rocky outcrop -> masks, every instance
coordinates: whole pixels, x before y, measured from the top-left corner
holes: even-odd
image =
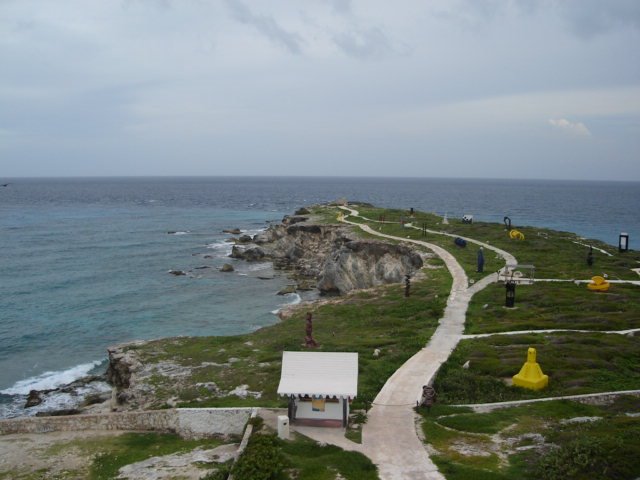
[[[344,293],[356,289],[361,289],[383,284],[401,282],[407,274],[414,272],[423,266],[423,261],[419,254],[404,245],[395,245],[370,241],[353,241],[344,244],[325,261],[323,271],[319,280],[317,287],[322,293]]]
[[[242,259],[246,261],[257,261],[264,260],[266,255],[265,251],[259,246],[254,246],[246,248],[242,248],[238,246],[233,246],[230,256],[232,258]]]
[[[253,245],[234,245],[230,257],[250,261],[272,261],[275,268],[289,270],[302,286],[316,285],[322,293],[342,294],[354,289],[367,288],[378,285],[402,281],[405,275],[412,274],[423,266],[421,256],[408,247],[400,245],[393,245],[377,241],[363,241],[358,239],[347,226],[309,223],[308,218],[299,216],[285,216],[281,224],[273,226],[253,237]]]
[[[106,375],[108,383],[116,388],[116,399],[119,405],[126,404],[130,406],[141,407],[145,406],[153,393],[153,389],[149,384],[144,382],[145,377],[144,372],[145,366],[139,358],[134,347],[146,343],[144,342],[133,342],[135,343],[123,344],[108,348],[109,363],[107,369]]]

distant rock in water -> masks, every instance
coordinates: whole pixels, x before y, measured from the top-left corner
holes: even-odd
[[[24,408],[28,408],[33,407],[39,405],[43,402],[43,399],[40,391],[34,390],[30,390],[26,402],[24,406]]]
[[[167,272],[175,276],[181,276],[186,275],[186,272],[185,272],[181,270],[172,270],[174,269],[170,270]]]
[[[218,270],[221,272],[233,272],[234,270],[234,269],[233,265],[226,263]]]
[[[223,233],[234,234],[232,235],[237,235],[241,234],[241,230],[238,228],[235,228],[231,229],[225,229],[224,228]]]
[[[232,258],[242,259],[246,261],[259,261],[265,259],[266,254],[262,248],[257,246],[251,247],[244,249],[237,246],[233,246],[230,256]]]

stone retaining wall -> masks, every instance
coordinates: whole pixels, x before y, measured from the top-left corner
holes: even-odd
[[[57,431],[112,430],[169,432],[176,433],[185,438],[200,438],[217,435],[241,435],[252,412],[252,408],[205,408],[201,409],[190,408],[132,412],[118,412],[102,414],[21,418],[0,420],[0,435],[19,433],[44,433]]]

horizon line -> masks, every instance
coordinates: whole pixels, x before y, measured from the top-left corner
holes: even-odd
[[[587,182],[600,183],[604,182],[619,183],[639,183],[640,179],[636,180],[616,179],[539,178],[497,177],[482,177],[410,176],[368,175],[158,175],[152,174],[150,175],[58,175],[52,176],[48,175],[34,176],[4,176],[0,178],[8,180],[33,179],[135,179],[162,179],[179,178],[192,179],[223,178],[236,179],[242,178],[251,179],[372,179],[407,180],[467,180],[490,181],[533,181],[570,182]]]

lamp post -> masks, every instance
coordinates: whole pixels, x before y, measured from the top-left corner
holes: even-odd
[[[506,295],[505,306],[508,308],[514,308],[515,304],[515,295],[516,283],[513,281],[508,281],[505,283]]]
[[[629,237],[628,233],[624,232],[621,232],[619,236],[619,250],[620,252],[624,252],[628,250]]]

